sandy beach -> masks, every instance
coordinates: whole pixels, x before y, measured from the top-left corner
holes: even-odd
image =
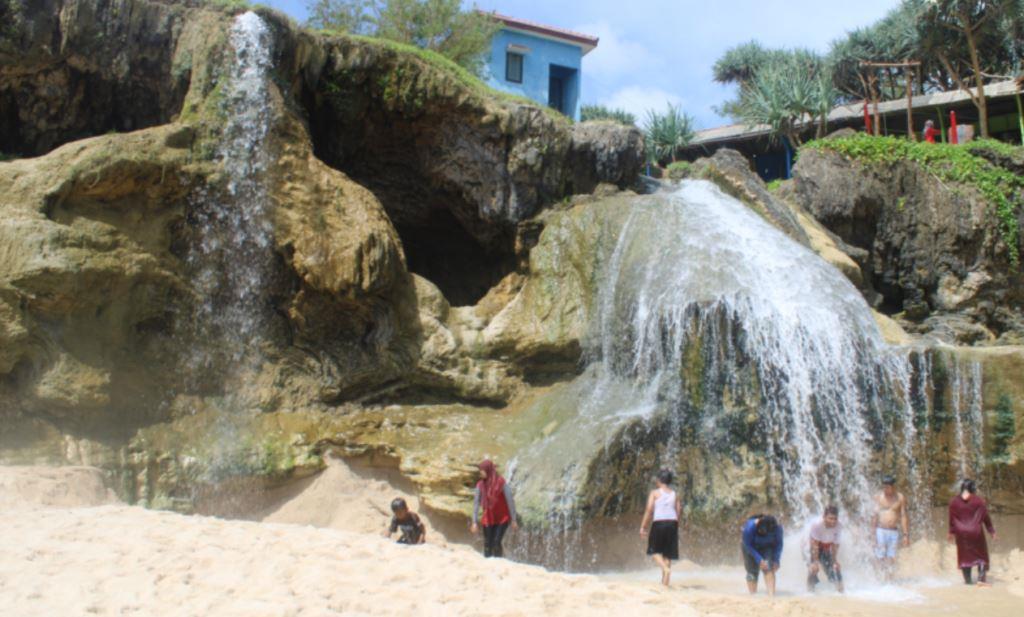
[[[383,525],[381,513],[366,498],[375,494],[392,495],[386,484],[360,483],[345,469],[336,467],[268,518],[298,520],[306,507],[320,499],[322,527],[284,522],[250,522],[152,511],[115,503],[95,472],[84,468],[49,470],[10,468],[0,471],[0,604],[3,614],[19,617],[66,615],[227,616],[418,615],[747,615],[751,613],[784,616],[820,615],[855,616],[953,614],[960,609],[988,617],[1019,615],[1024,598],[1024,554],[1019,550],[995,560],[995,586],[989,590],[956,585],[955,571],[909,582],[896,593],[802,596],[787,588],[775,601],[745,596],[739,568],[714,569],[681,563],[671,590],[658,587],[654,570],[602,575],[568,575],[503,560],[486,561],[471,548],[433,535],[429,544],[418,547],[399,546],[364,528]],[[343,504],[322,502],[339,482],[350,487]],[[349,516],[339,516],[337,508],[349,510]],[[363,527],[359,532],[334,527]]]

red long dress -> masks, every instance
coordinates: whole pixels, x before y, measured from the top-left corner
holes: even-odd
[[[949,507],[949,533],[955,536],[957,548],[957,556],[959,567],[965,568],[983,565],[988,569],[989,563],[989,556],[983,527],[988,530],[989,534],[994,534],[994,528],[985,501],[976,495],[971,494],[966,501],[959,494],[951,500]]]

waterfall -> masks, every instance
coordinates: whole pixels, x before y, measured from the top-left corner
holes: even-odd
[[[974,477],[981,463],[980,457],[982,449],[981,368],[979,363],[958,361],[952,367],[949,383],[950,393],[950,406],[949,413],[953,416],[954,432],[955,460],[959,478]]]
[[[211,445],[208,480],[214,481],[252,469],[260,455],[239,431],[237,422],[247,414],[256,413],[257,403],[246,398],[251,389],[243,386],[253,381],[261,367],[272,314],[268,290],[274,268],[273,235],[269,218],[270,202],[265,176],[273,160],[267,139],[273,116],[269,83],[273,37],[263,19],[251,11],[237,16],[231,26],[229,40],[233,53],[217,86],[223,93],[220,110],[223,122],[215,157],[222,169],[222,181],[198,190],[192,195],[188,220],[192,233],[187,263],[198,300],[188,334],[195,340],[187,365],[190,391],[208,393],[204,401],[217,411],[210,435]]]
[[[193,360],[194,370],[201,372],[217,361],[236,367],[258,364],[260,345],[267,319],[266,288],[272,264],[272,232],[268,218],[269,200],[263,176],[271,161],[266,142],[272,114],[267,75],[271,66],[271,34],[263,20],[251,10],[236,17],[230,32],[230,42],[234,53],[223,88],[223,112],[225,120],[217,152],[225,178],[224,191],[215,195],[207,188],[193,197],[192,222],[197,235],[188,259],[196,289],[202,298],[195,321],[201,340],[213,347],[199,352]]]
[[[598,337],[600,356],[608,368],[602,381],[630,380],[640,409],[651,410],[681,401],[688,385],[687,354],[698,353],[709,359],[700,387],[731,383],[744,362],[752,361],[758,386],[759,424],[755,430],[765,442],[767,456],[778,463],[787,503],[801,516],[818,512],[833,499],[856,505],[874,489],[870,459],[881,427],[896,421],[913,431],[909,405],[896,403],[898,388],[911,374],[905,355],[886,347],[862,295],[847,279],[811,251],[791,240],[748,208],[707,182],[688,182],[666,199],[637,204],[623,231],[611,263],[612,278],[601,288]],[[703,404],[701,434],[712,434],[721,402],[712,397]],[[669,445],[665,463],[670,462],[675,444]]]
[[[830,503],[839,505],[851,537],[866,537],[882,472],[897,471],[901,491],[921,500],[916,511],[926,511],[925,469],[914,461],[921,438],[914,398],[916,374],[912,360],[922,352],[887,346],[861,293],[836,269],[707,181],[686,181],[675,191],[635,199],[614,248],[599,274],[590,334],[585,351],[587,366],[577,391],[579,411],[570,424],[521,452],[513,463],[526,496],[545,494],[550,510],[546,518],[554,532],[572,536],[582,515],[563,487],[618,482],[615,473],[649,473],[659,466],[676,470],[687,452],[743,466],[760,465],[779,488],[777,494],[765,495],[798,533]],[[704,500],[708,511],[766,504],[710,503],[712,490],[707,469],[695,471],[689,499]],[[578,455],[596,442],[604,462],[592,465]],[[866,563],[870,546],[860,541],[845,554]],[[541,560],[566,566],[568,560],[546,555]],[[723,483],[743,482],[725,472]]]

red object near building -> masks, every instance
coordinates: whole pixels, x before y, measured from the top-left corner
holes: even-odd
[[[956,115],[955,111],[950,111],[950,115],[949,142],[953,144],[958,144],[957,125],[956,119]]]
[[[869,112],[867,99],[866,101],[865,99],[863,107],[864,120],[865,124],[865,132],[872,135],[872,127],[871,118]]]
[[[927,143],[936,143],[936,137],[941,136],[941,131],[933,126],[927,126],[924,131],[924,138]]]

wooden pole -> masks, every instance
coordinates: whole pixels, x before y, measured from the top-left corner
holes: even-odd
[[[912,103],[913,93],[912,87],[913,81],[913,77],[911,72],[908,69],[905,73],[907,104],[906,117],[907,115],[907,130],[908,136],[911,141],[916,141],[916,136],[913,123]]]
[[[1015,95],[1018,113],[1018,117],[1019,129],[1021,133],[1021,142],[1024,146],[1024,104],[1023,106],[1019,88]]]
[[[911,69],[915,70],[921,65],[921,61],[905,61],[903,62],[861,62],[859,66],[874,68],[900,68],[904,70],[906,86],[907,102],[907,131],[909,139],[916,140],[916,135],[913,128],[912,105],[912,88],[913,78],[911,74]],[[878,104],[877,97],[874,97],[875,123],[876,135],[878,134],[879,124]]]

